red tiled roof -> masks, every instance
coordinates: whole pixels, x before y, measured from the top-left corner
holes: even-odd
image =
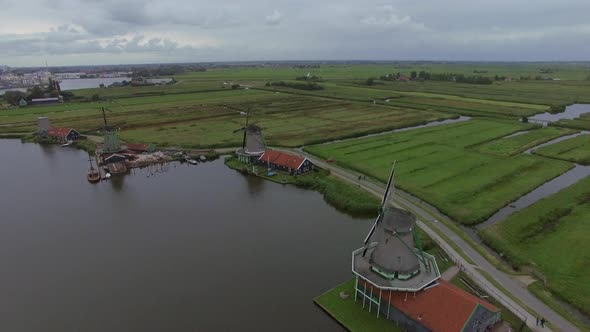
[[[293,169],[298,169],[302,165],[306,158],[299,156],[293,155],[278,151],[274,150],[266,150],[263,155],[259,157],[259,161],[272,163],[278,165]]]
[[[438,285],[416,293],[408,293],[406,298],[406,292],[393,292],[390,301],[391,304],[416,321],[433,331],[461,331],[478,305],[480,305],[492,312],[501,311],[491,304],[443,280],[439,280]],[[387,301],[389,296],[389,292],[383,292],[382,297]]]
[[[148,144],[136,143],[126,143],[127,148],[128,150],[139,151],[147,151],[147,150],[149,146]]]
[[[50,128],[47,133],[49,135],[47,136],[58,137],[64,137],[64,138],[69,134],[72,129],[73,128]]]

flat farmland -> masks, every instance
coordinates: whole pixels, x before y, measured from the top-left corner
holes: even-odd
[[[590,314],[590,287],[586,279],[590,273],[590,243],[587,238],[590,231],[590,176],[579,182],[528,207],[515,213],[503,221],[480,232],[483,240],[516,267],[533,266],[547,278],[547,287],[560,298],[574,305],[587,315]]]
[[[576,137],[543,147],[536,150],[533,153],[538,155],[574,162],[585,165],[590,165],[590,135],[581,135]]]
[[[246,90],[231,90],[138,97],[116,98],[107,102],[85,103],[71,103],[38,107],[31,107],[6,111],[0,117],[0,132],[30,132],[34,130],[38,116],[47,115],[54,126],[71,127],[83,132],[96,130],[102,126],[101,107],[106,107],[109,122],[121,128],[120,135],[124,140],[155,143],[161,146],[173,146],[190,148],[235,146],[240,144],[241,136],[232,132],[244,125],[245,117],[240,112],[253,112],[252,121],[263,127],[267,144],[286,146],[297,146],[356,136],[423,124],[432,121],[450,118],[455,115],[436,112],[385,106],[341,100],[302,96],[250,89]]]
[[[379,89],[388,88],[393,92],[414,92],[431,93],[456,96],[468,98],[539,105],[570,104],[575,102],[582,103],[590,103],[590,81],[527,81],[494,82],[492,85],[467,84],[448,82],[427,81],[421,82],[384,82],[384,85],[379,85]]]
[[[33,131],[36,125],[36,121],[39,116],[48,116],[54,126],[72,127],[83,131],[101,127],[102,119],[101,107],[106,107],[109,111],[107,115],[111,123],[127,122],[127,127],[143,123],[150,117],[153,124],[157,124],[161,119],[163,123],[173,120],[183,120],[176,117],[180,114],[196,113],[191,116],[199,117],[198,111],[217,105],[219,109],[229,112],[238,113],[234,110],[223,110],[224,103],[242,103],[246,105],[261,99],[268,100],[281,98],[281,96],[264,91],[248,90],[228,90],[221,91],[128,98],[113,99],[107,102],[79,103],[69,103],[22,108],[4,111],[0,115],[0,132],[20,132]]]
[[[125,139],[136,141],[153,142],[161,145],[189,147],[218,147],[240,145],[241,136],[232,132],[244,125],[245,118],[238,111],[252,111],[251,123],[255,123],[263,128],[266,144],[293,147],[374,133],[422,124],[452,117],[443,113],[387,107],[376,105],[337,101],[327,99],[275,94],[269,99],[260,99],[246,105],[239,101],[224,103],[224,111],[203,119],[195,119],[171,124],[159,123],[144,127],[140,126],[122,131],[121,135]]]
[[[547,127],[543,128],[537,129],[519,135],[503,138],[488,142],[476,147],[479,152],[497,154],[507,156],[515,155],[535,146],[549,141],[559,137],[576,133],[575,130],[553,127]]]
[[[338,164],[367,174],[381,181],[386,181],[391,164],[394,160],[398,161],[396,180],[396,185],[434,205],[444,213],[463,224],[473,224],[481,222],[499,209],[540,185],[573,167],[571,163],[548,159],[530,155],[505,156],[478,152],[474,147],[520,131],[536,128],[529,124],[496,120],[472,120],[464,122],[438,126],[335,143],[309,146],[305,150],[326,159],[334,158]]]
[[[400,107],[444,112],[472,116],[501,117],[516,117],[529,116],[546,111],[548,107],[544,105],[540,105],[467,98],[449,95],[393,91],[382,86],[374,87],[328,83],[318,83],[324,88],[320,90],[308,91],[276,86],[266,87],[259,86],[260,89],[276,91],[300,95],[320,96],[324,97],[357,101],[371,102],[375,101],[381,104]]]
[[[558,126],[562,127],[578,129],[583,130],[590,130],[590,113],[583,113],[585,114],[581,114],[578,118],[572,119],[562,119],[558,121],[551,124],[553,126]]]

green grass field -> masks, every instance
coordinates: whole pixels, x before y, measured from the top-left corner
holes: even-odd
[[[581,114],[578,118],[572,119],[563,119],[549,125],[584,130],[590,130],[590,113],[584,113],[586,114]]]
[[[581,103],[590,103],[590,81],[524,81],[496,82],[490,85],[464,84],[449,82],[424,81],[426,82],[388,82],[383,85],[379,86],[380,89],[385,88],[391,89],[393,93],[405,91],[406,92],[421,92],[457,96],[467,98],[540,105],[569,104],[576,102]]]
[[[562,136],[572,134],[576,132],[575,130],[552,127],[545,127],[547,128],[535,129],[523,134],[511,137],[498,139],[481,145],[476,148],[479,152],[497,154],[507,156],[515,155],[524,151],[530,148]]]
[[[485,242],[500,253],[516,267],[531,266],[538,270],[546,277],[548,288],[563,300],[572,304],[581,310],[586,314],[590,314],[590,287],[587,282],[587,278],[590,274],[590,243],[587,239],[590,232],[590,176],[575,184],[522,210],[515,213],[502,222],[480,232]]]
[[[483,221],[496,211],[522,195],[573,167],[570,163],[528,155],[519,155],[510,157],[478,152],[474,146],[493,141],[510,134],[520,131],[535,128],[533,125],[514,122],[487,120],[473,120],[465,122],[420,129],[331,144],[308,146],[305,150],[326,159],[334,158],[338,164],[362,172],[382,181],[386,181],[392,162],[397,159],[396,186],[413,194],[436,206],[442,212],[463,224],[473,224]]]
[[[100,108],[104,106],[111,110],[108,114],[109,122],[120,125],[122,138],[129,141],[155,143],[160,146],[171,146],[193,148],[238,146],[241,141],[241,136],[232,132],[243,126],[245,119],[239,112],[249,110],[253,113],[252,121],[263,127],[267,143],[272,145],[297,146],[356,136],[422,124],[432,121],[454,117],[452,114],[362,103],[288,94],[283,94],[257,90],[230,90],[220,91],[117,99],[113,102],[97,103],[78,103],[29,108],[7,111],[4,117],[0,117],[0,133],[34,131],[37,116],[48,115],[55,126],[73,127],[81,131],[97,129],[103,124]]]
[[[533,153],[538,155],[574,162],[585,165],[590,165],[590,135],[582,135],[562,141],[558,143],[537,149]]]

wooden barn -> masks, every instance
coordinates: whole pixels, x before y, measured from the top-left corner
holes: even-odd
[[[59,143],[65,143],[69,141],[74,141],[80,139],[81,136],[79,132],[71,128],[49,128],[47,132],[47,137]]]
[[[258,158],[258,163],[262,165],[269,166],[273,169],[284,171],[290,174],[295,175],[302,174],[313,170],[313,163],[306,158],[301,156],[294,155],[279,151],[273,150],[267,150]]]

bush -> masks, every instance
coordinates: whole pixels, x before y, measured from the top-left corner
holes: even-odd
[[[549,113],[556,114],[556,113],[560,113],[565,111],[566,105],[554,105],[556,104],[550,106],[550,108]]]

